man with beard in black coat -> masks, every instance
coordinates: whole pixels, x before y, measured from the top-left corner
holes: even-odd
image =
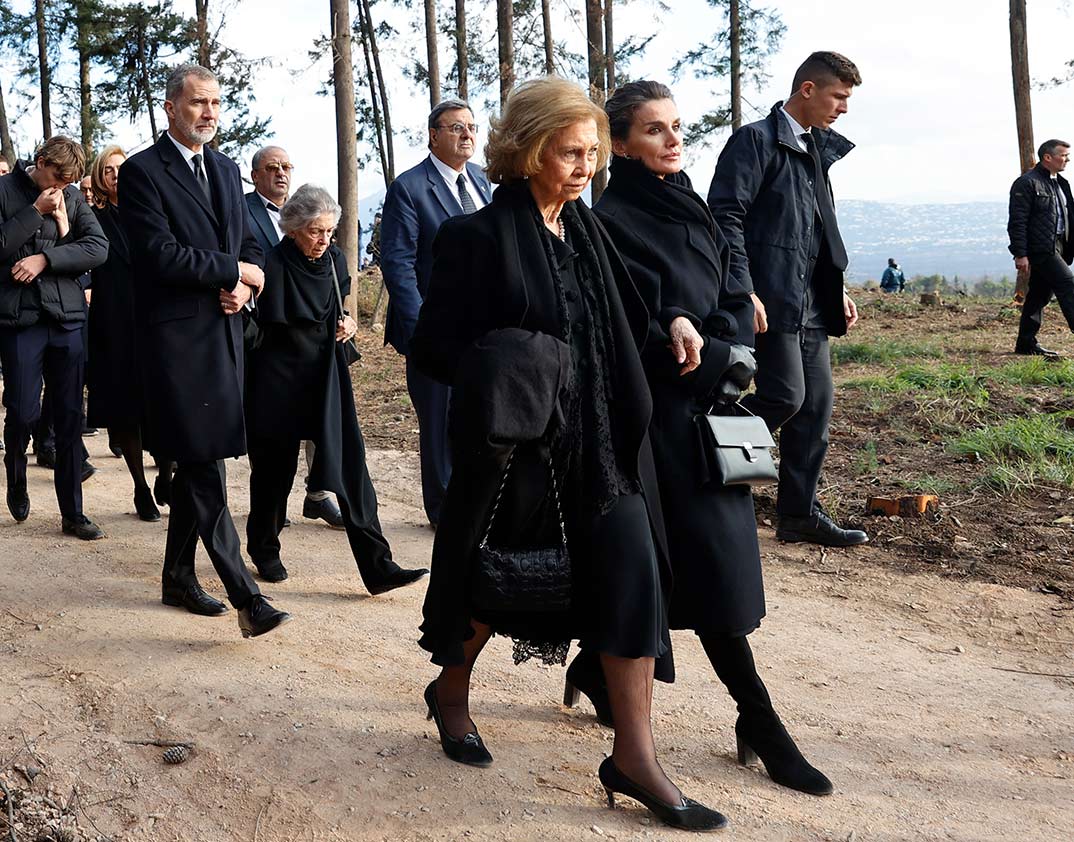
[[[203,591],[194,572],[196,541],[201,539],[233,605],[243,637],[262,635],[290,619],[290,614],[273,608],[259,591],[243,561],[239,539],[227,505],[224,459],[246,453],[243,401],[243,352],[241,311],[263,286],[263,254],[252,234],[237,164],[207,146],[216,134],[220,108],[220,85],[212,72],[197,65],[181,65],[168,76],[165,107],[170,127],[154,146],[128,159],[119,172],[119,208],[131,245],[139,308],[147,317],[142,345],[149,424],[160,452],[176,461],[162,580],[162,602],[210,617],[226,613],[226,606]]]
[[[815,52],[797,69],[788,101],[775,105],[768,117],[735,131],[720,156],[707,198],[714,217],[731,247],[731,276],[754,295],[755,311],[757,391],[742,402],[750,411],[764,419],[771,430],[781,429],[777,539],[846,547],[869,540],[864,531],[841,528],[825,514],[816,493],[826,451],[834,391],[830,366],[828,336],[842,336],[858,319],[856,307],[843,285],[847,254],[839,232],[828,174],[830,166],[851,150],[854,145],[829,127],[847,108],[848,99],[862,78],[852,61],[834,52]]]

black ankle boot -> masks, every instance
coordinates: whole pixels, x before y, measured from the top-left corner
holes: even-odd
[[[717,674],[738,706],[739,716],[735,729],[739,762],[746,766],[760,758],[772,780],[783,786],[813,795],[828,795],[834,790],[831,781],[805,759],[773,708],[768,692],[757,672],[751,649],[745,636],[732,638],[707,635],[698,635]]]
[[[597,719],[603,725],[610,728],[614,727],[610,702],[598,654],[583,650],[578,653],[569,666],[566,673],[563,703],[566,707],[573,707],[578,703],[579,693],[585,694],[594,707]]]

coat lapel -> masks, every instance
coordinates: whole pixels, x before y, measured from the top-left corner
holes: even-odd
[[[213,197],[214,211],[221,230],[226,230],[232,214],[232,192],[226,182],[225,170],[221,164],[225,157],[208,147],[204,147],[204,159]]]
[[[193,172],[174,145],[172,141],[165,133],[158,140],[157,149],[169,177],[192,197],[195,201],[215,222],[216,218],[215,211],[205,197],[194,178]]]
[[[464,211],[456,198],[450,193],[444,180],[432,162],[427,157],[424,163],[427,177],[431,191],[438,201],[446,214],[450,217],[461,215]]]
[[[481,168],[473,164],[467,163],[466,166],[471,179],[477,186],[480,193],[486,204],[490,203],[492,198],[491,191],[488,180]]]
[[[263,233],[268,243],[277,244],[279,240],[276,230],[269,217],[267,209],[255,190],[245,196],[252,217]]]

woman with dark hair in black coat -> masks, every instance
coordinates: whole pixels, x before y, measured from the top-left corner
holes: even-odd
[[[620,252],[652,316],[643,360],[655,407],[650,429],[675,581],[670,610],[671,628],[695,630],[717,674],[739,706],[736,730],[740,763],[758,754],[776,783],[820,796],[832,792],[831,782],[805,760],[782,724],[757,673],[747,636],[760,625],[765,606],[753,500],[748,486],[724,486],[706,475],[696,415],[706,412],[719,398],[729,402],[748,386],[755,369],[752,356],[754,308],[749,295],[730,281],[727,244],[682,168],[682,134],[678,112],[668,87],[654,82],[635,82],[619,88],[607,103],[614,152],[609,186],[594,209]],[[574,677],[601,696],[591,677],[597,672],[584,660],[574,667]],[[694,370],[678,364],[696,362]]]

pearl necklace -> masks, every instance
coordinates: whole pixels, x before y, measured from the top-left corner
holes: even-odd
[[[563,221],[562,216],[557,218],[558,231],[557,235],[560,240],[565,242],[565,226]]]

